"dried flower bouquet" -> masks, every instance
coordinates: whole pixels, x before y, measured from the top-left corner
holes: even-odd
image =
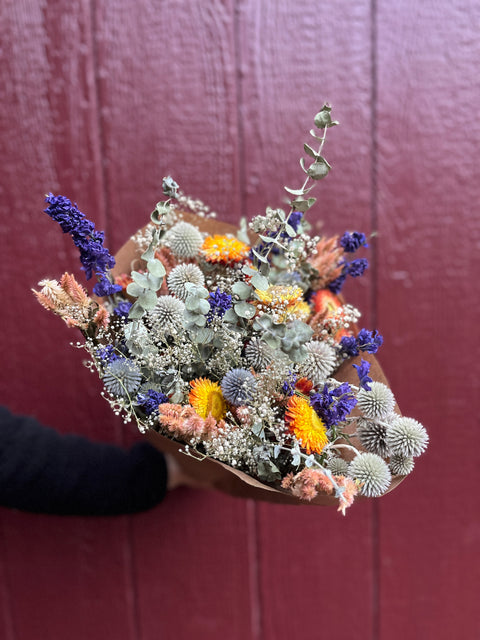
[[[47,212],[75,242],[88,280],[95,273],[98,279],[92,299],[69,273],[59,281],[42,280],[38,300],[84,334],[85,342],[77,344],[89,352],[91,369],[97,371],[105,386],[104,397],[126,421],[135,420],[140,430],[158,447],[174,454],[188,472],[209,485],[236,495],[284,503],[337,504],[342,514],[358,494],[374,498],[390,490],[413,469],[414,461],[427,447],[428,435],[419,421],[401,416],[392,392],[374,356],[383,341],[379,332],[356,328],[361,313],[338,296],[346,278],[361,276],[369,264],[365,258],[351,258],[369,244],[361,231],[347,232],[339,239],[311,236],[306,214],[316,200],[308,195],[315,182],[325,177],[331,169],[323,154],[327,131],[337,123],[331,119],[331,108],[325,104],[315,118],[315,130],[310,131],[319,148],[303,145],[310,162],[300,161],[306,177],[300,189],[285,188],[291,197],[289,210],[269,209],[238,229],[216,221],[206,206],[179,193],[177,184],[169,177],[162,182],[166,200],[157,204],[149,222],[113,258],[103,244],[103,237],[67,197],[47,195]]]

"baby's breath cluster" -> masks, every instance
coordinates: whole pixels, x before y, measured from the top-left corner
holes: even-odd
[[[337,498],[343,514],[358,493],[375,498],[389,489],[392,475],[408,475],[429,441],[423,425],[397,413],[394,394],[385,384],[370,377],[371,357],[384,342],[378,331],[357,328],[360,312],[337,296],[347,276],[358,278],[366,269],[368,260],[350,255],[368,246],[364,233],[347,230],[340,239],[312,236],[305,216],[316,200],[309,194],[316,183],[327,175],[331,167],[324,155],[327,131],[337,123],[331,117],[331,107],[325,104],[315,117],[310,144],[304,143],[303,183],[295,188],[285,187],[290,205],[284,209],[269,207],[235,232],[222,233],[222,226],[207,222],[216,215],[203,203],[183,194],[172,177],[163,178],[162,191],[166,199],[157,203],[146,226],[131,238],[137,255],[123,274],[111,271],[115,261],[103,244],[103,237],[67,197],[47,195],[47,213],[71,234],[89,278],[95,273],[100,280],[95,290],[99,298],[94,299],[67,273],[59,281],[43,280],[35,294],[41,304],[84,333],[89,369],[97,372],[103,383],[102,395],[125,421],[135,420],[142,432],[152,429],[179,442],[185,453],[200,460],[207,457],[220,461],[300,500],[311,501],[321,492]],[[355,385],[335,376],[350,360],[355,372]]]

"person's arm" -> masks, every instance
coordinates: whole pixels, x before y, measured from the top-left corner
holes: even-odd
[[[0,406],[0,505],[30,512],[69,515],[114,515],[137,512],[153,507],[163,499],[166,493],[168,472],[164,455],[147,443],[139,443],[127,451],[113,445],[96,443],[76,435],[62,435],[50,428],[43,426],[33,418],[15,415]]]

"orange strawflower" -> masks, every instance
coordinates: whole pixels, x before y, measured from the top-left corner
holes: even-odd
[[[312,298],[313,303],[315,312],[318,313],[325,314],[326,316],[330,315],[336,311],[342,304],[337,295],[327,289],[323,289],[316,292]]]
[[[201,249],[207,262],[216,263],[225,263],[237,262],[247,259],[250,249],[248,245],[231,236],[214,234],[216,235],[206,237]]]
[[[293,432],[302,445],[306,450],[307,454],[314,452],[320,454],[328,442],[325,425],[321,419],[310,405],[307,400],[299,396],[293,395],[288,402],[287,409],[285,415],[285,421],[289,427],[290,431]]]
[[[220,420],[225,417],[226,411],[226,403],[219,384],[203,377],[190,382],[192,389],[189,395],[189,402],[194,408],[198,415],[205,419],[210,415],[216,420]]]

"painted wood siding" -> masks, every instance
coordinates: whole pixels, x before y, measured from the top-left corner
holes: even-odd
[[[331,234],[354,228],[379,234],[372,243],[369,274],[346,290],[347,298],[362,309],[364,326],[377,326],[386,339],[379,356],[404,413],[419,418],[431,432],[431,446],[412,476],[398,490],[380,500],[359,502],[345,518],[328,509],[259,504],[201,491],[177,490],[151,512],[129,517],[88,519],[36,516],[0,509],[0,638],[7,640],[63,639],[173,640],[283,640],[302,637],[371,640],[476,638],[480,633],[477,605],[480,533],[478,488],[478,310],[480,163],[479,3],[471,0],[293,2],[285,0],[2,0],[1,15],[0,115],[2,303],[0,399],[13,410],[34,415],[59,430],[126,445],[140,437],[114,417],[99,395],[100,384],[82,365],[83,353],[68,345],[76,336],[37,304],[29,290],[44,276],[57,277],[67,269],[81,275],[75,248],[44,213],[43,194],[51,191],[69,196],[107,235],[107,246],[114,251],[141,225],[160,196],[161,176],[171,172],[187,193],[202,198],[229,223],[283,203],[283,184],[296,184],[300,176],[298,162],[312,117],[325,99],[332,103],[341,126],[331,131],[325,153],[335,168],[319,188],[311,220]]]

